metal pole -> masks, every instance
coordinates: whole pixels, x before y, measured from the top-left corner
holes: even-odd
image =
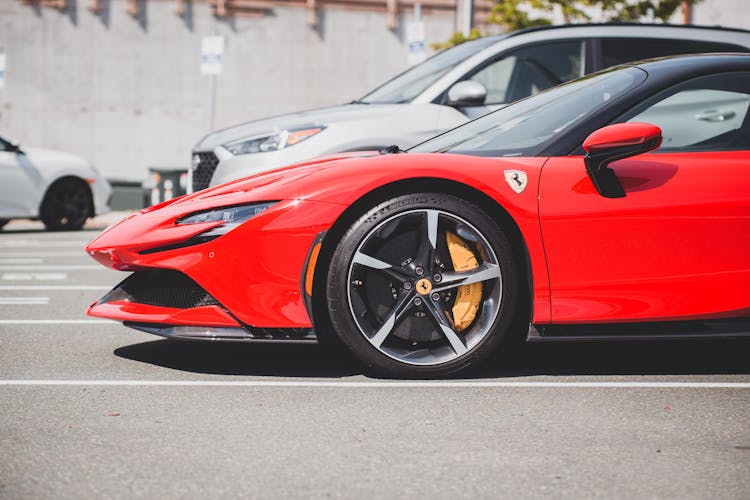
[[[474,0],[463,0],[462,5],[462,33],[464,37],[468,38],[470,34],[471,30],[473,26],[474,8]]]
[[[691,2],[685,0],[682,2],[683,18],[683,24],[692,24],[693,20],[693,15]]]
[[[209,110],[208,131],[210,132],[214,130],[215,101],[216,99],[216,81],[217,75],[211,74],[209,77]]]
[[[208,123],[209,127],[208,131],[212,132],[214,129],[215,103],[216,99],[216,91],[217,75],[215,74],[208,75],[210,79],[209,86],[209,118]],[[219,33],[218,29],[216,16],[211,16],[211,34],[217,37]],[[225,7],[224,2],[220,2],[219,5],[220,10]],[[218,15],[227,15],[224,11]]]

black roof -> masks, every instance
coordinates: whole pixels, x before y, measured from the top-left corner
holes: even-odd
[[[527,28],[507,33],[508,38],[519,35],[532,32],[570,28],[594,27],[621,26],[648,27],[664,27],[686,29],[705,29],[732,32],[750,33],[750,30],[720,26],[690,25],[680,24],[658,23],[615,22],[607,23],[589,23],[573,24],[551,25],[540,26]]]

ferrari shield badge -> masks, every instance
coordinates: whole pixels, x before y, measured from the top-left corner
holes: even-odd
[[[514,191],[519,194],[524,191],[527,185],[527,175],[525,172],[517,170],[504,170],[504,176],[506,181],[513,190]]]

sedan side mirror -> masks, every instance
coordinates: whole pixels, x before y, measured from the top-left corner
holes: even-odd
[[[465,80],[455,84],[448,90],[448,99],[446,105],[454,107],[479,106],[484,104],[487,94],[487,90],[481,83],[470,80]]]
[[[0,138],[0,142],[5,149],[0,149],[0,151],[5,151],[11,153],[25,154],[21,148],[20,144],[12,140],[8,140]]]
[[[587,172],[598,192],[603,196],[610,198],[616,198],[625,197],[625,192],[619,180],[612,169],[608,168],[609,164],[617,160],[623,159],[657,149],[662,143],[662,132],[658,126],[646,123],[633,122],[610,125],[597,130],[587,137],[583,144],[583,148],[586,152],[585,161]]]

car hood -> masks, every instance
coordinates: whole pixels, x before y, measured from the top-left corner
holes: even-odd
[[[379,194],[388,194],[388,186],[401,181],[417,192],[430,189],[437,181],[444,187],[452,185],[459,191],[472,189],[495,200],[508,210],[512,208],[533,224],[538,224],[537,190],[529,188],[520,194],[515,193],[498,173],[506,168],[519,169],[527,172],[530,186],[538,186],[539,174],[546,158],[509,158],[475,157],[436,153],[371,155],[339,155],[259,174],[187,195],[141,210],[100,234],[86,249],[95,259],[107,266],[130,271],[133,265],[144,265],[140,258],[130,260],[117,255],[125,240],[130,257],[143,250],[183,242],[220,224],[216,222],[177,224],[177,220],[188,215],[215,209],[253,203],[278,202],[266,215],[243,223],[257,230],[260,218],[272,217],[262,224],[272,224],[273,213],[301,210],[300,217],[320,230],[328,229],[342,213],[358,201],[380,189],[387,189]],[[318,207],[310,217],[306,211]],[[403,183],[399,189],[408,187]]]
[[[544,162],[544,158],[488,158],[436,153],[418,153],[381,155],[374,152],[338,154],[236,180],[172,200],[164,205],[173,205],[166,211],[176,216],[190,212],[243,203],[279,200],[307,200],[348,205],[366,193],[395,181],[406,179],[418,179],[439,178],[481,187],[486,192],[493,191],[498,184],[496,173],[504,168],[521,168],[526,171],[538,171]],[[467,171],[466,166],[469,161],[474,167],[472,172]],[[143,210],[151,211],[154,207]]]
[[[355,121],[365,121],[382,116],[387,116],[407,104],[375,104],[352,103],[336,106],[320,108],[256,120],[213,132],[204,137],[196,146],[194,150],[205,151],[212,150],[219,146],[246,138],[287,129],[323,126],[338,122]]]

